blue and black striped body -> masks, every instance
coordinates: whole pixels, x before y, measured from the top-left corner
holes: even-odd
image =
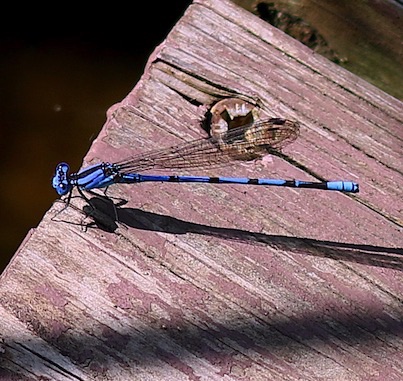
[[[359,187],[357,183],[345,181],[312,182],[297,180],[272,179],[258,178],[215,177],[203,176],[188,176],[166,175],[152,175],[142,174],[120,173],[116,164],[104,163],[98,164],[87,168],[77,173],[68,175],[69,166],[65,163],[60,163],[56,169],[56,173],[53,179],[53,186],[59,195],[64,195],[70,192],[75,185],[82,190],[88,190],[108,187],[113,184],[124,183],[129,184],[147,182],[197,183],[226,184],[252,185],[271,186],[331,190],[355,193],[359,191]]]
[[[257,185],[302,188],[306,188],[328,190],[332,190],[355,193],[359,191],[358,184],[348,181],[311,182],[298,180],[269,179],[261,178],[247,178],[225,177],[193,176],[159,175],[126,174],[125,174],[120,177],[119,182],[122,183],[158,182],[191,183],[231,184]]]
[[[158,182],[232,184],[271,186],[318,189],[357,193],[360,189],[357,183],[345,181],[312,182],[296,180],[240,178],[232,177],[187,176],[141,174],[141,172],[157,169],[162,170],[175,170],[179,171],[211,168],[237,161],[248,161],[263,157],[269,153],[276,155],[283,146],[295,140],[299,132],[299,124],[295,122],[279,118],[271,118],[228,130],[222,135],[180,144],[176,146],[137,155],[118,163],[103,162],[86,168],[76,173],[69,174],[69,166],[65,163],[60,163],[56,168],[56,172],[53,178],[52,184],[58,194],[62,196],[67,194],[71,195],[72,188],[77,187],[80,192],[94,189],[103,188],[119,183],[125,183]]]

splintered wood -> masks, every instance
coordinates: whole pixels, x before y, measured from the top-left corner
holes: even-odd
[[[155,183],[111,185],[106,198],[88,194],[92,207],[79,197],[73,197],[69,208],[57,201],[18,250],[0,281],[0,378],[26,380],[344,380],[403,380],[403,321],[402,146],[402,103],[320,56],[282,32],[226,0],[196,0],[150,58],[141,81],[123,101],[109,110],[107,121],[84,160],[85,165],[101,162],[118,162],[130,156],[208,136],[205,126],[210,108],[225,98],[238,98],[261,115],[296,121],[300,126],[300,136],[283,150],[284,157],[272,155],[246,164],[235,163],[219,169],[207,168],[204,173],[180,173],[176,174],[297,179],[308,181],[342,179],[360,183],[360,192],[354,195],[316,190],[211,184],[183,184]]]

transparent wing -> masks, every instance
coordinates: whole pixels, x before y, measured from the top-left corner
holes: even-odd
[[[231,129],[217,137],[204,138],[180,144],[169,148],[152,151],[136,155],[116,164],[117,169],[122,172],[128,172],[137,173],[151,169],[175,169],[208,168],[220,166],[233,161],[250,161],[261,157],[269,153],[274,154],[279,153],[282,148],[296,139],[299,133],[299,124],[293,121],[277,118],[271,118],[258,121],[252,124],[238,127]]]

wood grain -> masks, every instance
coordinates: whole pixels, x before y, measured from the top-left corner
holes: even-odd
[[[402,379],[403,337],[402,132],[402,103],[316,54],[288,36],[225,0],[196,0],[151,57],[141,80],[123,101],[109,109],[107,121],[84,161],[86,165],[100,160],[117,161],[136,153],[167,146],[207,135],[201,126],[211,105],[224,97],[238,97],[260,105],[263,114],[297,120],[301,123],[301,137],[283,151],[299,166],[274,156],[263,162],[229,166],[216,173],[212,168],[204,174],[312,179],[344,179],[360,182],[361,192],[355,195],[318,191],[259,187],[177,184],[149,184],[112,186],[107,195],[128,201],[117,208],[96,197],[92,201],[97,207],[96,226],[80,212],[84,201],[73,198],[74,207],[56,214],[64,205],[56,202],[37,227],[31,231],[3,275],[0,286],[0,376],[4,379],[39,380],[349,380]]]

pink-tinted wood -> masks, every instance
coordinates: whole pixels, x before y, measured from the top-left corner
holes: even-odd
[[[134,154],[208,135],[201,129],[208,108],[224,97],[239,97],[258,104],[267,115],[298,120],[301,124],[301,137],[283,151],[301,166],[297,167],[275,156],[256,163],[236,164],[218,170],[208,169],[203,174],[313,179],[312,173],[321,178],[359,181],[362,191],[356,195],[319,191],[261,187],[194,184],[148,184],[112,186],[107,195],[128,201],[116,210],[100,200],[95,200],[97,226],[82,227],[93,220],[72,207],[52,218],[64,205],[55,203],[38,227],[26,238],[0,282],[1,376],[32,380],[302,380],[399,380],[403,378],[402,272],[403,268],[402,203],[402,103],[333,64],[252,15],[224,0],[199,0],[194,3],[151,57],[141,81],[122,102],[109,109],[107,122],[85,158],[85,165],[101,160],[117,161]],[[76,198],[72,203],[81,208],[85,204]]]

